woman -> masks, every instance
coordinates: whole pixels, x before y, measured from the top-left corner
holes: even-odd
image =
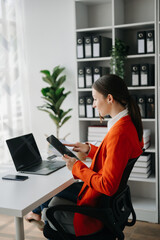
[[[107,75],[100,78],[94,83],[92,89],[93,103],[93,107],[98,109],[101,121],[106,115],[111,115],[111,120],[108,121],[108,132],[99,147],[93,145],[88,143],[83,144],[81,143],[72,144],[69,146],[73,146],[73,150],[77,152],[82,152],[92,159],[93,159],[90,169],[82,162],[66,155],[62,158],[66,161],[66,165],[73,175],[75,179],[81,179],[84,183],[77,197],[77,202],[66,200],[62,193],[62,194],[53,198],[50,203],[49,206],[66,203],[71,204],[94,206],[98,206],[103,194],[111,196],[116,192],[119,186],[123,172],[129,159],[138,157],[142,153],[143,143],[142,137],[143,133],[141,118],[139,108],[129,94],[126,84],[122,79],[115,75]],[[78,213],[73,214],[69,213],[65,217],[61,211],[56,217],[60,223],[64,226],[66,231],[76,234],[76,236],[87,235],[92,234],[101,230],[103,226],[100,221]]]

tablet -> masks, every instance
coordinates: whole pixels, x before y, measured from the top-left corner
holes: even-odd
[[[77,159],[78,160],[79,160],[77,156],[72,152],[63,144],[53,135],[52,135],[48,137],[47,138],[46,140],[59,152],[63,155],[65,154],[71,157],[73,157]]]

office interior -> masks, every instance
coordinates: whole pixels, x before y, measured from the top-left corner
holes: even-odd
[[[42,75],[41,70],[48,70],[52,71],[55,66],[65,67],[66,81],[64,84],[65,91],[71,91],[63,103],[63,109],[73,108],[70,113],[72,117],[64,124],[60,130],[60,138],[64,138],[67,134],[66,140],[70,142],[84,141],[87,132],[83,133],[83,126],[85,132],[89,125],[99,124],[97,120],[88,122],[79,119],[78,104],[77,69],[79,62],[77,60],[77,48],[76,44],[77,38],[77,32],[81,33],[83,29],[91,28],[93,32],[97,29],[96,31],[101,33],[106,31],[108,36],[115,38],[119,35],[123,40],[127,31],[137,33],[137,31],[154,29],[155,33],[155,52],[149,56],[142,55],[136,60],[137,54],[135,49],[131,48],[131,57],[128,58],[128,67],[133,63],[154,63],[155,67],[155,85],[149,88],[145,87],[141,90],[155,96],[155,118],[150,120],[144,119],[143,122],[145,128],[151,128],[152,137],[151,137],[154,147],[150,150],[146,150],[154,156],[154,176],[146,181],[139,179],[130,181],[130,185],[136,197],[141,197],[141,202],[138,208],[138,219],[144,221],[155,223],[160,223],[160,207],[159,174],[160,168],[159,163],[160,155],[159,157],[160,135],[159,131],[160,121],[159,115],[160,103],[160,74],[159,70],[160,62],[160,6],[160,0],[154,0],[81,0],[77,1],[71,0],[16,0],[17,22],[17,33],[19,37],[19,41],[20,71],[18,81],[18,87],[21,98],[22,112],[21,130],[18,129],[18,121],[16,124],[14,134],[9,134],[13,131],[8,124],[4,122],[2,114],[0,112],[0,131],[2,131],[1,140],[1,149],[6,149],[4,155],[1,154],[0,166],[5,165],[12,164],[8,150],[5,144],[5,140],[11,137],[15,137],[21,134],[33,133],[41,153],[44,154],[48,149],[48,144],[45,137],[56,133],[56,126],[50,118],[47,113],[40,111],[37,107],[44,104],[41,92],[42,88],[46,87],[46,83],[42,79]],[[3,91],[7,92],[7,97],[16,91],[17,86],[12,83],[8,83],[3,77],[3,66],[1,66],[2,72],[1,78],[3,83],[1,86]],[[91,18],[95,19],[94,26],[85,26],[84,14],[87,14],[87,10]],[[100,17],[98,12],[96,12],[96,7],[101,10],[102,18],[96,24],[96,19]],[[89,13],[91,5],[95,5],[94,9]],[[8,119],[16,119],[11,114]],[[3,104],[2,95],[0,98],[0,103]],[[84,12],[83,5],[88,6]],[[109,57],[106,61],[109,68]],[[7,134],[4,131],[8,127]],[[1,0],[2,6],[5,1]],[[102,29],[104,25],[106,22],[105,29]],[[1,11],[0,19],[3,16]],[[137,18],[133,15],[137,13]],[[138,86],[135,90],[139,91]],[[93,20],[89,19],[90,23]],[[103,61],[102,65],[106,64]],[[3,112],[4,116],[7,113]]]

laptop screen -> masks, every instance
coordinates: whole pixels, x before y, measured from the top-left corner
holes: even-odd
[[[17,171],[21,170],[25,170],[26,168],[31,167],[42,162],[42,159],[36,143],[34,137],[32,133],[25,135],[10,139],[6,140],[6,141],[15,166]]]

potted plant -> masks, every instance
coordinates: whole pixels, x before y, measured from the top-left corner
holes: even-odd
[[[41,92],[43,96],[41,97],[45,100],[45,104],[41,106],[38,106],[38,109],[47,112],[56,125],[56,137],[59,138],[59,129],[71,118],[70,114],[68,117],[67,114],[73,109],[69,108],[68,110],[64,111],[61,107],[61,106],[63,102],[66,98],[69,93],[70,95],[70,91],[64,93],[65,88],[60,86],[66,81],[66,75],[61,75],[65,68],[64,67],[56,66],[53,70],[52,74],[51,72],[47,70],[41,70],[40,72],[45,75],[42,77],[43,81],[47,83],[50,86],[43,88],[42,88]]]
[[[126,58],[128,53],[129,47],[125,45],[125,43],[123,41],[119,39],[115,39],[115,44],[116,45],[112,46],[111,54],[110,67],[111,70],[110,71],[111,74],[115,74],[124,79],[125,74],[124,67]]]

